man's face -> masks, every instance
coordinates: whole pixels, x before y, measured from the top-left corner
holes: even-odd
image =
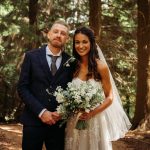
[[[58,48],[62,48],[65,44],[67,41],[69,37],[68,36],[68,28],[66,26],[59,24],[54,24],[48,33],[48,35],[47,35],[49,40],[49,44],[50,43],[52,47]]]

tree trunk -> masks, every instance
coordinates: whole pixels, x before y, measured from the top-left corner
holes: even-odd
[[[150,114],[150,2],[147,2],[150,0],[138,0],[138,29],[137,36],[138,48],[137,55],[138,59],[137,68],[137,91],[136,100],[135,115],[133,121],[133,129],[134,129],[139,126],[141,127],[139,128],[145,130],[150,129],[150,118],[149,120]]]
[[[32,25],[37,25],[37,16],[38,4],[38,0],[29,0],[29,24]]]
[[[101,41],[100,40],[101,25],[101,0],[89,0],[89,25],[94,31],[96,38],[97,42]]]
[[[28,49],[32,49],[36,47],[37,47],[37,45],[38,41],[36,41],[30,40],[34,38],[37,34],[38,30],[37,24],[37,20],[38,6],[38,0],[29,0],[29,30],[30,30],[32,34],[30,35],[33,36],[28,38],[32,38],[30,39],[29,40]]]

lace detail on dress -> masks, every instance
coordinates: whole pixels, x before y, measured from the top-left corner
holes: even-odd
[[[93,118],[88,121],[88,125],[89,125],[87,129],[85,130],[79,130],[75,129],[75,118],[71,118],[70,122],[69,120],[68,122],[66,130],[66,145],[65,150],[110,150],[112,149],[111,144],[111,143],[109,140],[109,135],[107,130],[106,129],[106,121],[102,114],[98,114]]]
[[[66,131],[65,146],[65,150],[112,150],[111,140],[118,140],[121,136],[122,138],[128,130],[130,125],[131,125],[123,109],[120,105],[120,103],[113,102],[113,104],[101,113],[98,114],[92,118],[88,120],[88,128],[84,130],[79,130],[75,129],[76,122],[78,117],[76,116],[72,117],[67,123]],[[87,80],[92,84],[97,87],[98,86],[101,90],[102,88],[101,83],[95,81],[94,79],[89,79],[91,80]],[[80,78],[76,78],[71,82],[73,82],[79,86],[82,82],[86,82],[79,79]]]

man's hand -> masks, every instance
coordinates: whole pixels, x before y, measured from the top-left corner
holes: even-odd
[[[45,111],[44,111],[40,118],[42,121],[42,122],[47,124],[52,125],[56,123],[56,120],[52,117],[54,116],[53,113],[55,112],[51,112],[47,110]]]
[[[47,110],[45,111],[44,111],[40,118],[44,124],[45,123],[51,125],[55,124],[57,121],[61,119],[60,115],[56,112],[51,112]]]
[[[53,118],[56,122],[60,120],[61,118],[61,116],[56,112],[52,112],[52,116]]]

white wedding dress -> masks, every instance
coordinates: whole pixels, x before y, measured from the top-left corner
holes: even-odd
[[[114,96],[113,102],[110,106],[101,113],[98,114],[94,117],[89,120],[88,121],[88,128],[84,130],[79,130],[75,129],[75,126],[77,121],[77,117],[72,117],[67,123],[66,131],[65,144],[65,150],[112,150],[112,146],[111,141],[114,141],[125,136],[125,134],[129,129],[131,125],[129,120],[124,111],[119,101],[115,99],[115,97]],[[101,83],[94,80],[94,79],[87,80],[96,87],[99,87],[102,91],[102,88]],[[83,82],[87,82],[75,77],[72,82],[74,82],[78,87]]]

